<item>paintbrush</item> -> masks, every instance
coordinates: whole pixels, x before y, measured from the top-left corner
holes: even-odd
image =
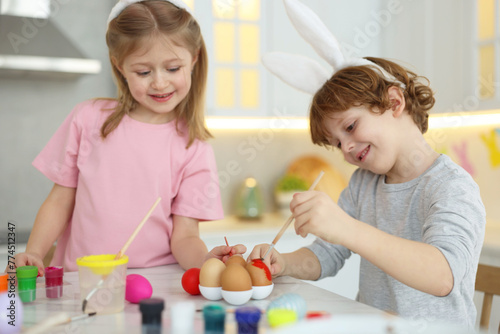
[[[270,246],[265,254],[261,259],[263,261],[271,251],[279,240],[285,231],[292,222],[294,220],[293,213],[287,220],[274,239],[270,245]],[[324,171],[321,171],[313,183],[308,190],[309,191],[314,190],[314,189],[317,185],[324,174]]]
[[[162,197],[158,197],[158,198],[150,209],[146,215],[136,228],[132,234],[124,245],[120,250],[115,257],[115,261],[121,258],[132,242],[147,220],[160,201]],[[91,290],[82,303],[82,312],[86,313],[85,311],[88,301],[103,284],[107,276],[106,276],[100,280],[95,287]]]
[[[89,317],[93,316],[97,313],[95,312],[91,313],[71,317],[66,313],[60,313],[52,316],[40,322],[29,328],[25,331],[22,332],[25,334],[34,334],[43,333],[52,327],[59,325],[68,323],[79,320],[85,319]]]

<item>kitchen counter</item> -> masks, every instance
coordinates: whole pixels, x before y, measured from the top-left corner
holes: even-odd
[[[416,333],[420,330],[420,326],[397,317],[389,315],[377,309],[324,290],[307,283],[288,277],[283,277],[274,280],[275,286],[271,295],[267,299],[256,301],[251,300],[247,305],[253,305],[265,310],[270,301],[286,293],[296,293],[302,296],[306,301],[308,311],[321,311],[335,316],[321,320],[308,320],[307,328],[316,328],[316,334],[332,332],[332,323],[351,329],[344,332],[339,330],[338,333],[353,333],[352,328],[362,328],[355,333],[389,333],[393,326],[403,325],[410,329],[404,333]],[[153,287],[153,296],[165,299],[166,307],[162,315],[163,333],[170,333],[171,319],[170,313],[173,306],[180,302],[190,301],[194,303],[197,310],[202,309],[204,305],[214,303],[205,299],[201,295],[193,296],[186,293],[181,286],[181,278],[184,271],[177,264],[143,269],[128,269],[127,274],[141,274],[149,280]],[[141,333],[141,315],[137,304],[126,303],[124,311],[118,313],[106,315],[97,315],[93,317],[54,327],[49,333],[61,333],[72,332],[97,334],[102,333],[110,334],[117,333]],[[74,297],[61,300],[51,300],[40,298],[33,302],[24,305],[24,327],[28,328],[60,312],[65,312],[72,316],[81,315],[81,304],[79,293],[78,272],[65,273],[64,280],[71,284],[75,292]],[[425,333],[455,334],[467,332],[458,328],[452,328],[448,325],[435,328],[433,323]],[[194,328],[193,333],[204,333],[204,322],[201,312],[195,312],[193,324]],[[227,312],[225,333],[230,334],[237,332],[233,313]],[[275,333],[270,327],[264,315],[259,324],[261,333]],[[227,304],[224,300],[217,303],[229,310],[237,307]],[[304,331],[300,328],[306,320],[296,323],[298,334]],[[294,326],[284,328],[286,333],[294,333]]]
[[[265,213],[258,219],[245,219],[239,218],[233,215],[229,215],[221,220],[205,222],[200,223],[200,234],[208,233],[210,234],[217,233],[219,234],[224,233],[231,233],[237,231],[275,231],[276,234],[283,225],[288,217],[283,217],[278,213]],[[291,225],[288,230],[294,230]]]

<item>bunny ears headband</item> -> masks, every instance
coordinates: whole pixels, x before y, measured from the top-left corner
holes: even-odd
[[[120,0],[112,9],[110,14],[108,18],[107,24],[109,25],[110,22],[115,18],[128,6],[134,3],[140,2],[144,0]],[[181,0],[163,0],[171,3],[175,6],[186,10],[191,14],[192,14],[188,6]]]
[[[342,52],[339,44],[337,40],[320,19],[311,9],[297,0],[284,0],[284,4],[288,15],[292,23],[301,36],[314,48],[316,52],[332,66],[333,72],[327,71],[318,63],[314,60],[300,55],[295,55],[279,52],[273,52],[265,54],[261,59],[265,67],[282,80],[293,87],[310,94],[315,94],[331,76],[331,75],[344,67],[366,65],[376,68],[385,79],[392,82],[404,89],[407,87],[381,67],[371,61],[361,58],[347,58]]]

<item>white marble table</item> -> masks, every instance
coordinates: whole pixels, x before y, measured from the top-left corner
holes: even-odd
[[[264,310],[271,300],[287,292],[294,292],[299,294],[307,300],[308,310],[322,310],[334,313],[358,314],[383,314],[382,311],[337,295],[296,279],[286,277],[275,280],[275,287],[271,295],[263,301],[251,301],[245,305],[256,305]],[[213,303],[200,295],[192,296],[185,292],[181,285],[181,278],[184,271],[177,265],[164,266],[144,269],[128,269],[127,274],[141,274],[149,280],[153,287],[153,296],[165,299],[166,308],[163,313],[163,326],[166,333],[170,332],[170,311],[173,304],[184,301],[193,301],[198,309],[202,309],[205,304]],[[54,333],[76,332],[81,333],[141,333],[141,315],[137,305],[126,302],[124,311],[116,314],[108,315],[99,315],[83,320],[54,328]],[[81,305],[78,284],[78,272],[65,273],[64,280],[72,284],[75,292],[75,299],[52,300],[41,298],[30,304],[24,304],[24,326],[29,327],[58,312],[67,312],[71,316],[81,314]],[[195,333],[204,333],[204,325],[201,312],[196,312],[194,322]],[[215,302],[233,310],[235,307],[222,300]],[[261,321],[263,327],[267,326],[266,321]],[[228,326],[231,320],[228,316]]]
[[[390,316],[377,309],[338,295],[302,281],[287,277],[274,279],[275,287],[272,293],[268,298],[258,301],[250,301],[247,305],[254,305],[264,310],[272,300],[286,293],[294,292],[303,296],[307,303],[307,311],[326,311],[332,315],[330,319],[342,322],[344,326],[351,324],[355,326],[364,321],[374,321],[378,323],[387,319],[403,320],[396,317]],[[202,309],[205,304],[212,303],[201,296],[191,296],[184,291],[181,285],[181,278],[184,271],[177,265],[164,266],[144,269],[128,269],[128,274],[134,273],[143,275],[150,281],[153,287],[153,297],[159,297],[165,300],[166,308],[163,313],[163,333],[171,333],[171,319],[170,315],[171,307],[177,303],[185,301],[193,301],[198,309]],[[52,328],[48,333],[89,333],[93,334],[104,333],[141,333],[141,315],[137,305],[126,302],[124,312],[108,315],[97,315],[93,317]],[[38,297],[34,303],[24,304],[24,318],[23,322],[25,329],[32,326],[41,321],[60,312],[67,312],[70,316],[81,315],[81,305],[78,284],[78,272],[65,273],[65,281],[72,284],[75,293],[73,299],[66,297],[61,300],[52,300]],[[204,324],[201,312],[196,312],[194,319],[194,333],[204,333]],[[228,312],[226,319],[226,333],[237,333],[236,326],[232,313]],[[264,316],[260,323],[260,333],[273,333],[284,328],[271,330]],[[330,324],[326,324],[323,331],[318,328],[314,334],[325,333],[332,333]],[[222,301],[217,301],[228,309],[237,308]],[[368,334],[373,333],[380,333],[380,331],[368,331],[364,328],[360,333]],[[415,334],[422,328],[415,326]],[[443,334],[448,333],[440,329],[437,333]],[[458,333],[455,329],[449,333]],[[319,322],[311,325],[319,326]],[[286,329],[292,331],[293,327]]]

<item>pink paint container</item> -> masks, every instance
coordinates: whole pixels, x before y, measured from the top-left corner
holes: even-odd
[[[45,275],[46,297],[49,298],[59,298],[63,296],[63,276],[64,272],[62,267],[45,267]]]

